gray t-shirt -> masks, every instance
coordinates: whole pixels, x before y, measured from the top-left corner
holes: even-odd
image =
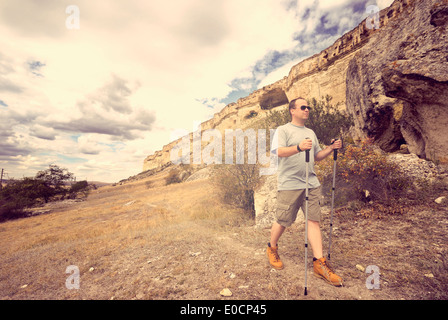
[[[318,179],[314,171],[314,157],[321,149],[314,131],[304,126],[303,127],[297,126],[291,123],[286,124],[278,127],[273,137],[273,140],[271,146],[271,152],[276,154],[279,147],[287,147],[299,145],[301,141],[307,138],[312,139],[312,148],[310,151],[309,174],[309,188],[316,188],[320,186]],[[306,173],[305,150],[289,157],[278,157],[278,190],[291,190],[306,189]]]

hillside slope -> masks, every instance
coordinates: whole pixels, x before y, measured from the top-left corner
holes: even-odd
[[[148,179],[115,187],[107,186],[94,191],[86,201],[59,208],[47,214],[0,224],[0,299],[173,299],[180,300],[193,299],[286,300],[305,299],[448,299],[447,259],[448,243],[446,236],[448,217],[446,207],[415,208],[399,216],[387,216],[382,219],[370,219],[341,211],[335,217],[332,256],[332,264],[345,281],[345,287],[336,288],[312,276],[311,253],[309,264],[308,296],[303,296],[304,276],[303,222],[299,221],[286,231],[280,242],[280,253],[286,268],[280,271],[272,270],[266,260],[265,249],[271,230],[257,228],[236,209],[226,206],[215,195],[213,187],[206,179],[165,186],[162,179],[167,174],[163,172]],[[380,289],[367,289],[366,281],[370,275],[357,269],[355,265],[376,265],[380,272]],[[80,273],[79,289],[67,290],[66,281],[70,275],[66,270],[68,266],[78,266]],[[323,225],[324,243],[326,248],[329,221],[328,210],[324,210]],[[232,292],[232,297],[222,297],[219,292],[226,287]],[[150,189],[148,180],[153,181]]]

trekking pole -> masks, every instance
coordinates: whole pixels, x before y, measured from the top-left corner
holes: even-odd
[[[308,196],[309,170],[309,163],[310,159],[309,158],[310,150],[305,150],[306,156],[306,179],[305,200],[305,282],[304,295],[307,295],[307,262],[308,236]],[[308,139],[310,138],[305,138]]]
[[[333,168],[333,177],[332,188],[331,207],[330,227],[329,239],[328,256],[328,260],[330,260],[332,239],[333,216],[334,210],[334,206],[335,186],[336,169],[337,163],[337,156],[338,152],[336,148],[334,151],[333,157],[334,161]],[[333,144],[336,140],[335,140],[331,143]]]

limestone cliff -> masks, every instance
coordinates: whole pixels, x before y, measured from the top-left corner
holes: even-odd
[[[346,79],[347,83],[346,98],[348,111],[354,115],[355,119],[354,135],[362,137],[371,136],[384,151],[396,151],[402,143],[406,143],[410,151],[422,158],[448,163],[448,15],[448,1],[421,0],[400,2],[403,19],[394,19],[371,37],[369,43],[356,53],[350,61]]]
[[[265,115],[269,110],[289,103],[283,89],[285,81],[284,79],[255,91],[248,96],[240,99],[236,103],[232,103],[224,107],[220,112],[215,114],[213,118],[201,124],[201,131],[212,129],[219,129],[222,133],[226,129],[246,128],[250,123],[259,119]],[[164,146],[162,150],[156,152],[152,155],[148,156],[144,161],[143,167],[143,171],[152,170],[165,167],[170,164],[170,153],[171,149],[180,143],[182,138],[179,139]],[[190,140],[193,141],[193,133],[190,133]]]
[[[448,91],[448,44],[447,40],[448,16],[448,0],[396,0],[390,7],[380,11],[380,28],[367,28],[365,20],[336,41],[332,46],[292,67],[288,76],[270,85],[255,91],[248,96],[228,105],[211,119],[201,125],[201,130],[214,129],[221,130],[243,128],[266,114],[268,110],[284,106],[291,100],[299,96],[319,99],[327,94],[333,97],[333,102],[338,103],[355,117],[355,125],[351,132],[355,139],[362,139],[368,136],[374,137],[381,148],[387,151],[397,150],[402,143],[407,143],[411,151],[422,157],[444,161],[448,161],[448,120],[447,111]],[[172,142],[144,160],[143,171],[164,167],[170,164],[170,150],[179,143],[180,139]]]

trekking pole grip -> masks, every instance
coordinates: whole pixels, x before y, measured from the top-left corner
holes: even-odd
[[[337,161],[337,156],[338,152],[337,149],[334,149],[333,157],[334,161]],[[339,139],[335,138],[337,139],[335,139],[330,143],[333,144]]]
[[[306,162],[309,162],[310,160],[310,150],[305,150],[306,158]],[[306,139],[311,139],[307,137]]]

